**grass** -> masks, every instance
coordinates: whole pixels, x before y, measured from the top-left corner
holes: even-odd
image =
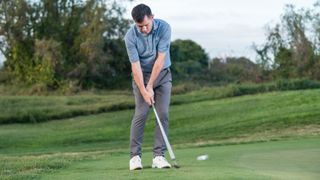
[[[307,90],[303,91],[277,92],[267,94],[253,95],[210,101],[206,101],[182,105],[172,106],[170,113],[171,117],[170,121],[170,134],[173,138],[173,143],[178,144],[188,142],[196,143],[210,140],[223,141],[226,139],[251,137],[251,134],[262,134],[269,131],[273,134],[281,133],[283,129],[299,127],[306,127],[309,125],[320,125],[319,117],[320,101],[320,90]],[[0,126],[0,152],[18,152],[50,151],[53,149],[75,149],[79,146],[97,147],[123,148],[127,148],[127,139],[129,135],[130,121],[133,114],[133,110],[125,110],[123,111],[113,112],[67,119],[60,121],[53,121],[45,123],[33,124],[26,124],[4,125]],[[154,124],[155,120],[153,113],[150,113],[149,120],[145,128],[145,135],[144,142],[148,145],[152,145]]]
[[[230,145],[214,147],[190,148],[180,149],[176,150],[178,161],[181,167],[180,169],[159,170],[150,168],[152,154],[149,152],[144,154],[142,162],[145,169],[141,171],[131,172],[128,169],[128,158],[127,154],[122,153],[106,155],[98,160],[88,160],[73,164],[67,168],[52,173],[44,174],[40,179],[103,179],[107,177],[109,179],[320,179],[320,172],[318,168],[320,165],[320,138],[299,139],[293,140],[237,145]],[[210,158],[205,161],[197,161],[196,157],[202,154],[207,154]]]
[[[130,172],[128,169],[128,154],[123,151],[112,152],[108,151],[76,152],[72,153],[57,153],[41,155],[29,155],[13,157],[9,156],[5,157],[1,157],[0,165],[1,169],[0,174],[1,179],[106,179],[149,179],[153,178],[158,179],[241,179],[319,179],[320,175],[319,167],[320,163],[320,136],[311,138],[301,138],[286,140],[257,143],[244,144],[201,147],[174,149],[181,169],[158,170],[150,169],[152,154],[148,151],[144,150],[143,159],[142,163],[144,167],[143,171]],[[207,154],[210,158],[205,161],[197,161],[196,157],[203,154]]]
[[[124,109],[128,109],[134,107],[133,101],[132,94],[128,92],[122,91],[123,92],[114,92],[107,95],[88,95],[66,96],[0,96],[0,107],[1,111],[0,118],[0,124],[12,123],[27,122],[40,122],[55,119],[59,119],[73,117],[83,115],[95,114],[105,112]]]
[[[274,169],[264,171],[264,166],[260,169],[248,170],[248,167],[230,166],[240,156],[230,156],[239,152],[237,151],[227,153],[227,150],[242,148],[241,152],[248,148],[260,147],[255,152],[264,152],[266,157],[272,157],[272,154],[283,153],[285,149],[292,150],[301,147],[310,147],[314,144],[318,146],[297,153],[307,155],[301,161],[308,162],[317,157],[319,148],[318,143],[303,143],[315,138],[319,143],[320,131],[320,89],[295,91],[278,92],[229,98],[177,105],[173,105],[170,110],[170,140],[173,145],[178,157],[188,157],[189,153],[191,159],[181,159],[181,163],[187,167],[176,173],[173,169],[169,173],[169,178],[190,177],[181,175],[185,172],[195,172],[194,178],[201,178],[201,166],[192,171],[192,164],[196,154],[208,152],[210,156],[225,159],[231,158],[229,163],[217,162],[203,166],[203,171],[209,172],[205,177],[211,177],[215,171],[218,178],[234,178],[241,177],[254,178],[255,176],[268,179],[272,178],[271,173]],[[134,110],[121,110],[123,111],[110,112],[87,116],[82,116],[34,124],[22,124],[0,125],[0,179],[35,179],[48,174],[56,175],[60,173],[65,174],[71,177],[78,173],[80,177],[87,177],[77,171],[78,162],[80,167],[88,162],[90,167],[96,164],[95,169],[102,171],[95,176],[98,180],[100,176],[111,177],[118,174],[124,177],[129,174],[127,170],[128,150],[128,141],[131,118]],[[143,152],[150,152],[153,142],[153,133],[155,122],[154,116],[151,112],[145,130],[145,134]],[[283,146],[282,150],[269,154],[263,149],[271,144],[264,145],[257,142],[280,141],[275,143],[274,148],[281,145],[283,139],[298,139],[296,146]],[[142,172],[142,178],[150,178],[160,175],[162,171],[147,170]],[[251,153],[243,154],[243,162],[251,158],[256,158],[260,156],[248,157],[254,151],[247,151]],[[309,168],[302,169],[307,170],[311,179],[318,174]],[[220,148],[226,153],[219,156],[215,150]],[[113,163],[120,168],[119,171],[111,167]],[[69,169],[71,173],[56,170]],[[90,178],[92,174],[88,171],[84,170]],[[285,177],[279,171],[280,175],[274,178]],[[210,170],[211,166],[216,168],[212,173]],[[132,179],[140,177],[130,174]],[[238,146],[230,146],[233,144],[243,144]],[[312,164],[318,166],[318,160]],[[201,151],[202,148],[209,148],[205,151]],[[98,167],[99,163],[106,165]],[[260,167],[255,164],[251,167]],[[293,169],[300,168],[296,165]],[[316,156],[312,151],[316,150]],[[298,174],[304,174],[298,170]],[[221,163],[222,169],[218,168]],[[147,157],[152,155],[147,153]],[[291,170],[287,172],[291,174]]]
[[[0,107],[1,111],[0,116],[0,124],[21,123],[31,123],[42,122],[52,120],[70,118],[83,115],[97,114],[105,112],[116,111],[128,109],[132,109],[134,106],[134,99],[131,91],[112,91],[108,92],[98,91],[94,93],[86,92],[88,93],[71,96],[0,96]],[[291,90],[311,88],[320,88],[320,82],[308,80],[290,80],[261,84],[230,85],[221,87],[204,87],[200,88],[192,85],[180,86],[174,87],[171,104],[175,105],[191,103],[237,96],[262,93],[279,90]]]

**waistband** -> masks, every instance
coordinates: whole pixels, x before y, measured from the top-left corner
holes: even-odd
[[[170,71],[170,67],[169,67],[162,69],[160,72],[166,71]],[[143,74],[151,74],[153,72],[148,72],[142,71]]]

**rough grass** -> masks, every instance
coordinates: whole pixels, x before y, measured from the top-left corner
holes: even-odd
[[[134,108],[134,99],[132,93],[129,91],[113,91],[109,92],[97,92],[96,95],[92,94],[84,94],[72,96],[0,96],[0,107],[1,111],[0,116],[0,124],[21,123],[34,123],[57,119],[61,119],[74,117],[82,115],[99,114],[99,113],[129,109]],[[201,88],[190,85],[174,87],[171,103],[173,105],[184,104],[231,97],[277,91],[304,89],[320,88],[320,82],[309,80],[282,80],[274,82],[263,84],[230,85],[222,87],[205,87]]]
[[[119,110],[124,109],[129,109],[133,107],[133,99],[131,93],[122,92],[117,93],[112,93],[108,95],[89,95],[67,96],[0,96],[0,107],[1,111],[0,118],[0,124],[17,123],[24,123],[29,122],[33,123],[51,120],[54,119],[59,119],[73,117],[83,115],[96,114],[104,112]]]
[[[209,140],[223,141],[230,138],[240,138],[249,137],[253,134],[263,134],[265,131],[274,134],[288,128],[301,128],[312,129],[312,125],[320,125],[320,90],[305,90],[301,91],[277,92],[255,95],[251,95],[232,98],[179,105],[172,106],[170,110],[170,136],[174,137],[172,141],[176,144],[182,144],[188,142],[199,142]],[[24,124],[4,125],[0,126],[0,152],[17,152],[21,151],[25,152],[50,150],[55,149],[64,149],[82,147],[86,146],[95,148],[108,146],[110,149],[127,147],[127,139],[129,136],[130,122],[133,114],[133,110],[120,111],[66,119],[62,121],[52,121],[44,123],[34,124]],[[145,144],[152,144],[155,119],[153,113],[149,113],[149,119],[145,128]]]
[[[0,179],[39,179],[39,174],[48,173],[52,172],[54,170],[65,168],[69,166],[73,163],[78,161],[89,160],[93,160],[100,159],[105,156],[106,152],[82,152],[78,153],[60,153],[41,155],[32,155],[10,156],[6,156],[0,155]]]

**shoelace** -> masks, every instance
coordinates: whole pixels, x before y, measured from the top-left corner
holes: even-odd
[[[161,157],[157,157],[157,161],[164,162],[168,163],[167,162],[166,159],[164,157],[160,156]]]
[[[141,162],[141,159],[137,157],[135,157],[132,161],[133,163],[137,162]]]

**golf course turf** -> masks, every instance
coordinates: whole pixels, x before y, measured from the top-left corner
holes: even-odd
[[[107,155],[99,160],[91,160],[78,163],[54,173],[42,176],[43,179],[239,179],[320,179],[320,138],[305,138],[303,139],[297,139],[247,144],[218,146],[194,148],[178,149],[176,152],[179,164],[182,167],[178,169],[151,169],[151,162],[152,155],[149,151],[143,155],[142,161],[145,168],[142,170],[133,172],[128,170],[128,155],[125,153]],[[196,157],[202,154],[208,154],[209,158],[203,161],[197,161]]]
[[[145,168],[141,171],[130,172],[128,166],[129,158],[128,147],[130,123],[133,113],[132,109],[76,117],[32,124],[8,124],[0,126],[0,179],[165,179],[307,179],[319,179],[320,173],[320,115],[320,89],[310,90],[286,91],[243,96],[175,105],[170,108],[170,127],[169,138],[181,169],[157,170],[151,168],[153,137],[153,132],[155,125],[155,118],[151,110],[145,129],[142,161]],[[196,161],[197,156],[206,154],[210,157],[204,161]]]

